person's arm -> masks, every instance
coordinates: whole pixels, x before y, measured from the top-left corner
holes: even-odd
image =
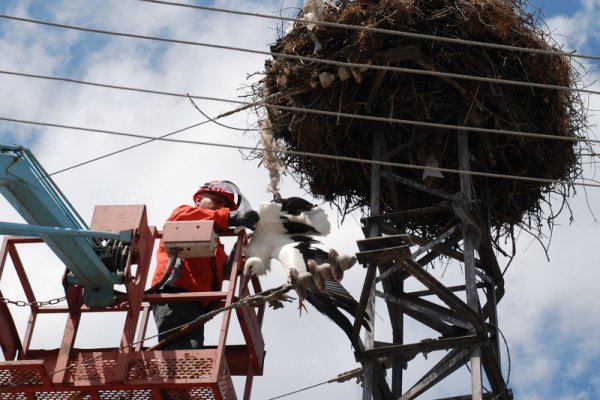
[[[177,208],[168,219],[168,221],[183,221],[206,220],[214,220],[218,228],[222,230],[226,230],[230,227],[242,226],[254,230],[255,225],[260,219],[258,214],[255,210],[243,211],[231,211],[227,208],[223,208],[215,210],[205,209],[184,205]]]
[[[174,210],[168,220],[169,221],[184,221],[207,220],[213,220],[218,228],[221,230],[227,230],[229,227],[229,214],[230,212],[228,208],[222,208],[217,210],[213,210],[193,207],[188,205],[182,205]]]

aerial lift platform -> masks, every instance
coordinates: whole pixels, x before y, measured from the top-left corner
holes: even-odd
[[[250,399],[253,376],[262,375],[265,350],[261,329],[265,306],[234,308],[245,342],[235,345],[227,344],[232,309],[226,308],[241,298],[262,291],[257,278],[242,291],[240,281],[243,268],[241,249],[246,240],[245,232],[225,234],[237,237],[226,291],[191,293],[153,293],[145,289],[156,239],[169,241],[179,254],[211,254],[215,234],[210,221],[160,231],[148,225],[145,205],[96,206],[90,228],[79,216],[29,150],[22,147],[0,145],[0,191],[25,220],[26,224],[0,222],[0,234],[6,235],[0,249],[0,283],[7,268],[12,265],[27,300],[15,301],[5,298],[0,290],[0,343],[5,361],[0,362],[0,399],[107,399],[237,399],[231,375],[246,376],[243,399]],[[161,350],[162,342],[150,347],[144,341],[153,303],[168,301],[199,301],[208,299],[223,308],[218,344],[197,350]],[[67,267],[63,280],[66,305],[48,304],[38,299],[29,280],[39,266],[24,265],[19,250],[43,241]],[[120,332],[120,341],[111,348],[75,348],[81,316],[87,313],[116,313],[125,314],[124,325],[113,328]],[[33,333],[40,331],[48,335],[62,335],[61,347],[53,349],[38,349],[31,346]],[[30,309],[28,322],[23,334],[18,331],[9,303],[17,303]],[[66,314],[66,323],[62,332],[50,331],[41,324],[43,314]],[[125,288],[123,292],[114,290],[117,284]]]

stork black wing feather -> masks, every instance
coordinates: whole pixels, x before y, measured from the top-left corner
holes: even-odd
[[[343,330],[350,340],[352,340],[352,324],[348,318],[339,310],[329,297],[321,293],[314,291],[308,291],[306,300],[320,312],[328,317],[332,320]]]
[[[329,280],[325,280],[326,286],[324,293],[314,289],[308,289],[306,300],[316,308],[317,310],[331,319],[343,330],[350,339],[352,335],[352,324],[347,316],[340,311],[340,308],[351,315],[355,315],[357,311],[358,303],[342,285],[335,281]],[[365,328],[370,331],[370,327],[368,317],[364,317],[361,323]]]
[[[289,238],[293,241],[299,243],[296,247],[300,249],[300,247],[305,246],[306,246],[310,247],[312,244],[321,243],[320,241],[311,236],[301,235],[290,235]]]
[[[345,311],[354,316],[357,313],[358,303],[346,289],[338,282],[334,280],[328,279],[325,282],[325,289],[324,293],[332,300],[337,307],[341,308]],[[366,315],[364,320],[361,322],[366,329],[370,330],[370,327],[368,323],[368,318]]]
[[[292,221],[282,218],[282,223],[285,229],[287,234],[319,234],[319,232],[313,227],[309,225],[300,222]]]
[[[328,253],[321,249],[312,246],[313,243],[321,243],[316,240],[311,238],[305,237],[292,236],[291,239],[297,241],[298,243],[295,247],[299,250],[303,257],[305,264],[311,259],[315,260],[319,264],[328,263],[329,261]],[[307,240],[298,240],[305,238]]]
[[[281,209],[282,212],[286,212],[292,215],[299,215],[303,212],[310,211],[315,205],[299,197],[290,197],[281,199],[282,208]]]

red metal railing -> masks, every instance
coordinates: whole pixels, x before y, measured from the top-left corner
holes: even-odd
[[[37,238],[5,238],[0,249],[0,279],[9,259],[14,267],[30,308],[29,322],[22,336],[18,332],[14,319],[7,304],[0,302],[0,344],[6,361],[0,363],[0,399],[41,399],[45,400],[66,399],[237,399],[231,375],[246,376],[243,399],[249,399],[254,375],[262,375],[265,351],[261,328],[265,305],[255,308],[238,308],[235,313],[239,321],[245,344],[226,345],[231,317],[231,309],[219,314],[222,319],[218,344],[197,350],[149,350],[144,341],[152,303],[159,301],[217,300],[221,306],[227,306],[249,294],[249,289],[237,294],[242,266],[242,247],[246,239],[245,232],[238,235],[227,291],[200,293],[170,293],[144,294],[144,288],[149,271],[154,242],[162,236],[154,227],[147,227],[145,209],[123,209],[128,218],[119,215],[118,221],[109,221],[105,218],[95,218],[91,229],[114,230],[135,229],[135,238],[126,269],[126,293],[118,296],[114,306],[90,309],[82,304],[82,289],[68,285],[66,306],[35,305],[37,300],[30,283],[27,271],[20,258],[17,247],[40,242]],[[79,349],[74,347],[82,314],[90,312],[116,312],[127,313],[121,331],[120,343],[111,348]],[[59,349],[32,349],[31,342],[34,330],[42,329],[48,335],[58,335],[62,332],[47,332],[38,320],[39,314],[67,314],[67,320]],[[252,279],[253,293],[261,292],[259,281]]]

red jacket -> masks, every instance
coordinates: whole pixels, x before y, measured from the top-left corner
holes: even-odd
[[[222,244],[217,239],[217,245],[214,252],[214,256],[209,258],[190,258],[182,260],[181,270],[177,279],[174,283],[174,286],[193,292],[219,291],[224,277],[224,266],[227,260],[227,255]],[[187,205],[182,205],[175,209],[167,221],[183,221],[206,220],[214,220],[216,229],[228,230],[229,208],[222,208],[217,210],[203,209]],[[157,254],[157,264],[154,276],[152,282],[153,286],[159,282],[163,276],[170,257],[161,238]]]

